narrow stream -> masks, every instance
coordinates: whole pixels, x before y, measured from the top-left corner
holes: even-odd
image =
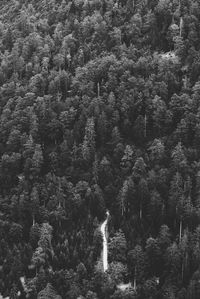
[[[102,256],[103,266],[103,270],[105,273],[108,269],[108,246],[106,230],[109,216],[110,216],[109,211],[107,211],[106,214],[107,215],[106,219],[102,224],[100,228],[103,238],[103,249]],[[125,291],[127,289],[132,287],[132,285],[130,281],[129,283],[125,284],[121,283],[117,285],[117,288],[121,290],[121,291]]]
[[[103,250],[102,254],[103,266],[103,271],[106,272],[108,268],[108,248],[106,232],[106,228],[108,220],[110,213],[109,215],[109,211],[107,211],[106,214],[107,215],[106,220],[102,223],[101,228],[101,232],[103,236]]]

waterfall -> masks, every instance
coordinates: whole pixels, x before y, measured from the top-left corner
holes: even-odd
[[[103,236],[103,249],[102,256],[103,264],[103,268],[104,272],[106,272],[108,268],[108,247],[106,233],[106,228],[109,216],[110,215],[108,211],[107,210],[106,214],[107,215],[106,220],[102,223],[101,228],[101,232]]]
[[[22,285],[23,289],[26,294],[28,293],[28,291],[25,281],[25,277],[20,277],[20,281]]]

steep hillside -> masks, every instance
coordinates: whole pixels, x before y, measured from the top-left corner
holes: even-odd
[[[196,0],[121,0],[28,1],[0,1],[0,241],[0,291],[3,297],[18,298],[118,299],[122,298],[149,299],[199,299],[200,293],[200,132],[200,3]],[[100,228],[106,217],[106,210],[110,213],[104,231],[108,229],[108,270],[104,273],[102,259],[103,238]],[[104,234],[105,249],[107,245]]]

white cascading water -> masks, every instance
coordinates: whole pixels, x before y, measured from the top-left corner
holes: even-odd
[[[103,270],[105,273],[108,269],[108,246],[107,242],[106,229],[109,217],[110,215],[108,210],[106,213],[107,216],[106,219],[102,224],[100,228],[103,238],[103,250],[102,254],[103,266]],[[121,290],[121,291],[125,291],[127,289],[132,287],[132,286],[131,282],[125,284],[121,283],[117,285],[117,288]]]
[[[110,213],[109,215],[109,211],[107,211],[106,214],[107,215],[106,220],[102,223],[101,228],[101,232],[103,236],[103,250],[102,255],[103,265],[103,269],[105,273],[108,269],[108,247],[106,233],[106,228],[108,220]]]
[[[117,288],[121,290],[121,291],[125,291],[127,289],[132,287],[132,285],[130,281],[129,283],[125,284],[121,283],[117,285]]]

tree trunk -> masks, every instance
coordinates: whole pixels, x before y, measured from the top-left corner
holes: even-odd
[[[141,221],[142,218],[142,203],[140,203],[140,208],[139,215]]]
[[[165,205],[163,201],[162,206],[162,216],[164,216],[164,213]]]
[[[181,242],[182,234],[182,219],[180,220],[179,233],[179,242]]]
[[[144,136],[146,139],[147,133],[147,118],[145,113],[144,122]]]
[[[184,258],[183,258],[181,270],[181,276],[183,282],[184,274]]]
[[[100,94],[100,85],[98,81],[97,86],[97,95],[99,98]]]
[[[185,90],[187,87],[187,76],[186,74],[183,78],[183,83]]]
[[[136,292],[136,286],[137,288],[136,283],[136,273],[137,271],[135,266],[134,280],[134,284],[133,287]]]
[[[183,18],[181,16],[180,21],[180,37],[182,37],[182,33],[183,23]]]
[[[188,252],[186,252],[185,259],[185,268],[187,274],[188,262]]]
[[[35,226],[35,215],[33,215],[33,221],[32,226]]]

